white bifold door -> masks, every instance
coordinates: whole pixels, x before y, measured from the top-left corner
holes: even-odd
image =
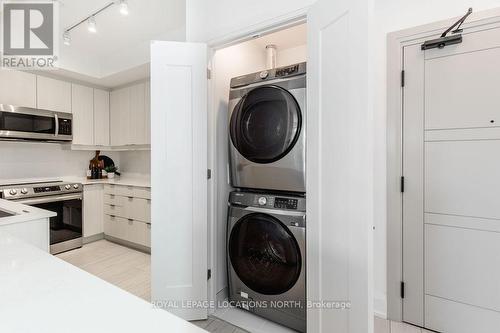
[[[403,197],[403,279],[405,284],[403,304],[403,320],[438,332],[463,333],[476,333],[497,332],[500,327],[500,90],[500,28],[464,33],[463,43],[439,49],[422,51],[419,45],[405,46],[404,51],[405,78],[403,116],[403,170],[405,185]]]
[[[308,332],[371,333],[373,329],[372,294],[372,198],[372,143],[370,92],[371,83],[369,55],[371,0],[318,0],[311,8],[307,20],[309,32],[308,37],[307,174],[307,297],[310,302],[308,312]],[[152,147],[152,300],[158,305],[188,320],[207,318],[207,310],[203,302],[207,300],[207,143],[211,141],[207,137],[207,48],[204,44],[171,42],[154,42],[151,49]]]

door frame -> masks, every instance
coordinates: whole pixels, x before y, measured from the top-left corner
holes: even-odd
[[[212,273],[211,277],[208,281],[208,298],[209,302],[217,302],[217,273],[214,268],[217,261],[217,253],[216,249],[217,237],[217,228],[216,224],[219,218],[227,219],[227,216],[221,217],[217,215],[217,186],[219,181],[226,181],[226,179],[217,179],[216,165],[215,164],[218,150],[215,136],[213,130],[216,126],[216,120],[213,116],[217,109],[216,101],[214,99],[216,86],[212,75],[208,82],[208,161],[207,165],[211,172],[212,177],[208,184],[208,250],[208,267]],[[307,6],[284,16],[281,16],[271,20],[265,21],[231,33],[214,40],[208,41],[208,57],[209,61],[208,68],[212,73],[216,73],[213,62],[213,58],[217,50],[222,49],[272,33],[305,23],[307,23],[307,16],[310,6]],[[216,309],[210,308],[208,314],[213,314]]]
[[[387,318],[396,321],[402,321],[403,315],[403,304],[401,296],[401,286],[403,272],[402,215],[402,195],[401,191],[402,163],[403,152],[402,147],[402,119],[404,92],[402,85],[403,57],[404,47],[411,45],[420,44],[429,39],[438,38],[441,33],[454,23],[459,18],[455,17],[449,19],[411,28],[389,33],[387,37],[387,116],[386,145],[387,179],[386,183],[387,217]],[[485,30],[494,27],[500,27],[500,8],[473,13],[463,25],[468,32]]]

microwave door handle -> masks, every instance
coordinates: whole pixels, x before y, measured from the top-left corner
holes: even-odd
[[[59,119],[57,114],[54,115],[55,119],[55,136],[57,137],[59,134]]]

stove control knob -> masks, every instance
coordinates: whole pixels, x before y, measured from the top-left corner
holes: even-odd
[[[12,189],[9,191],[10,195],[16,195],[17,194],[17,190],[16,189]]]
[[[28,193],[28,189],[27,188],[23,188],[21,191],[22,194],[24,195]]]
[[[73,187],[74,189],[78,189],[79,188],[79,184],[74,184]]]
[[[65,189],[68,190],[72,189],[71,188],[71,185],[67,184],[66,186],[65,184]]]
[[[267,203],[267,198],[265,197],[260,197],[258,200],[258,204],[261,206],[265,206]]]
[[[260,77],[261,79],[265,79],[269,76],[269,72],[267,71],[264,71],[260,72]]]

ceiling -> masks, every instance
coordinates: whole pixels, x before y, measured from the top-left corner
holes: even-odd
[[[253,39],[251,42],[259,46],[263,49],[268,45],[272,44],[276,45],[278,49],[288,49],[297,47],[305,45],[307,42],[307,24],[300,24],[289,28],[268,34],[262,36],[258,38]]]
[[[61,70],[56,74],[107,87],[112,87],[143,78],[149,75],[149,49],[151,40],[185,40],[185,0],[128,0],[129,16],[124,16],[119,13],[119,7],[115,5],[96,16],[97,33],[93,34],[88,32],[86,22],[71,31],[71,46],[63,45],[62,34],[65,29],[80,21],[95,11],[110,3],[112,0],[57,0],[60,4],[60,51],[59,66]]]

